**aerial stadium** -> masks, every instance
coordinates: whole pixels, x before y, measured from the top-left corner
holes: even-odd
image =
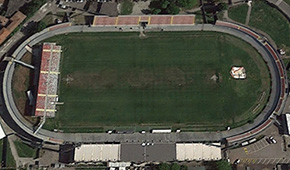
[[[200,141],[207,141],[216,142],[225,139],[231,143],[247,139],[263,130],[272,123],[271,115],[279,113],[284,106],[285,98],[287,94],[287,84],[282,62],[270,43],[254,31],[242,26],[232,23],[219,21],[214,25],[195,25],[193,16],[157,16],[142,17],[136,16],[108,17],[95,17],[94,21],[92,26],[77,26],[66,23],[50,27],[30,37],[17,48],[13,55],[14,59],[8,62],[4,75],[3,88],[3,94],[7,110],[11,117],[28,136],[47,142],[62,144],[66,142],[78,143],[113,142],[138,142],[146,140],[159,141],[169,140],[174,143]],[[39,49],[38,60],[33,62],[31,80],[34,84],[23,90],[27,95],[28,109],[23,109],[30,114],[25,114],[15,96],[15,86],[12,82],[19,73],[24,73],[18,70],[16,63],[20,63],[23,56],[34,49]]]

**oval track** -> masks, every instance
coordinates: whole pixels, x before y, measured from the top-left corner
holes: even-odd
[[[21,115],[16,106],[13,98],[11,86],[13,74],[15,67],[15,62],[8,62],[5,71],[3,81],[3,86],[2,90],[4,102],[7,110],[10,116],[10,123],[13,119],[13,129],[19,129],[15,132],[21,133],[19,135],[25,136],[33,140],[37,139],[42,141],[61,144],[65,142],[83,142],[87,143],[96,142],[137,142],[136,139],[141,140],[151,140],[160,141],[181,142],[204,141],[218,141],[225,137],[230,143],[243,140],[259,133],[266,128],[273,122],[270,120],[271,115],[280,113],[283,107],[287,95],[286,91],[287,85],[287,78],[284,70],[284,66],[274,48],[267,42],[261,41],[261,36],[255,32],[243,26],[227,22],[217,21],[216,25],[211,25],[207,24],[203,25],[185,26],[147,26],[146,31],[161,29],[165,31],[213,31],[225,33],[238,37],[247,42],[257,49],[267,63],[271,74],[272,87],[269,101],[262,113],[255,119],[253,124],[247,124],[229,131],[217,132],[189,132],[165,134],[141,134],[137,133],[131,134],[111,134],[113,135],[96,133],[56,133],[42,129],[36,134],[34,134],[33,126]],[[17,48],[13,54],[13,58],[20,59],[27,52],[26,48],[27,45],[31,47],[40,42],[56,35],[75,32],[118,32],[119,28],[112,26],[89,27],[85,26],[71,26],[71,23],[65,23],[48,28],[39,33],[37,33],[27,39]],[[130,29],[130,26],[123,26],[121,31],[139,31],[139,29]],[[6,117],[2,116],[5,121],[8,122]],[[8,124],[12,126],[9,122]]]

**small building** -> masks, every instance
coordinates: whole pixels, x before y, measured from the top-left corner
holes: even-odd
[[[235,66],[231,68],[231,73],[230,71],[231,76],[235,79],[245,79],[246,77],[246,71],[244,67],[239,67]]]
[[[26,17],[27,16],[22,13],[23,12],[17,11],[9,20],[10,23],[9,24],[7,27],[8,30],[12,32],[13,30],[25,20]]]
[[[6,28],[2,28],[0,31],[0,44],[5,41],[8,36],[9,36],[11,32],[7,29]]]

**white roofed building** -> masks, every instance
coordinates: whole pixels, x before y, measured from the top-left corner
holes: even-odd
[[[221,144],[219,143],[204,144],[202,143],[177,143],[176,146],[176,159],[179,161],[189,161],[193,160],[200,161],[204,160],[206,161],[219,160],[222,158],[221,155]]]
[[[79,147],[75,148],[74,159],[75,162],[92,162],[111,161],[119,161],[120,159],[120,144],[84,144]]]
[[[2,138],[6,137],[6,135],[3,128],[1,124],[0,125],[0,139],[4,139]]]

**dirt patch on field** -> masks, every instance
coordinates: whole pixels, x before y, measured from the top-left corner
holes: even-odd
[[[19,110],[21,114],[26,115],[26,107],[28,103],[27,97],[26,96],[26,92],[28,89],[30,85],[30,81],[31,71],[30,69],[20,65],[16,65],[15,71],[14,73],[12,86],[13,90],[13,94],[16,105]],[[26,53],[21,60],[27,63],[31,64],[32,59],[32,55],[30,53]]]
[[[154,86],[162,85],[177,86],[183,86],[194,82],[190,79],[186,79],[186,75],[191,78],[190,73],[186,73],[178,67],[172,67],[158,70],[153,70],[141,68],[135,68],[130,70],[122,71],[115,70],[109,69],[111,70],[104,70],[96,73],[92,73],[82,74],[78,72],[68,75],[61,81],[64,81],[71,86],[81,87],[85,85],[97,88],[106,89],[110,88],[123,86],[127,86],[135,88],[150,88]]]

